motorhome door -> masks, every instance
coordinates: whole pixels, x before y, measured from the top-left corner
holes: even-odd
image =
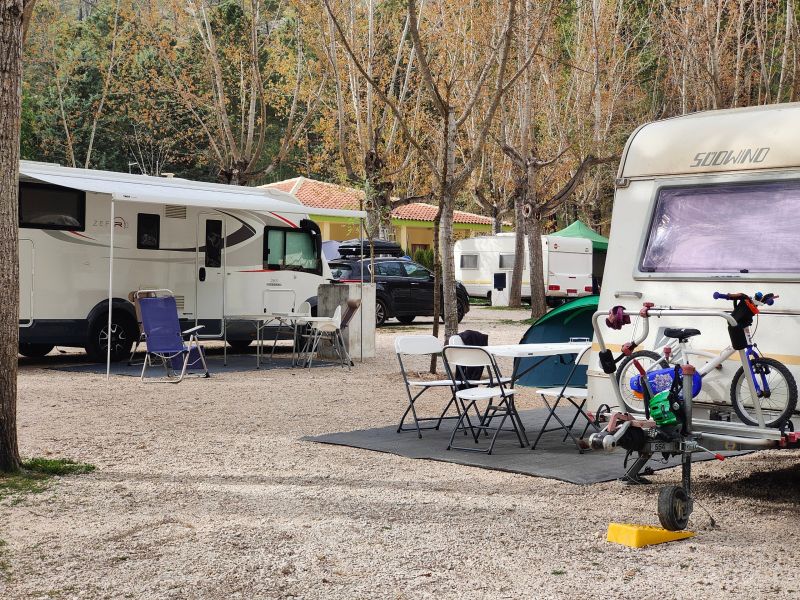
[[[222,335],[224,307],[224,291],[225,279],[224,275],[225,261],[224,243],[225,237],[225,224],[224,217],[217,213],[201,213],[198,217],[196,268],[196,324],[206,326],[199,333],[200,337],[218,337]]]

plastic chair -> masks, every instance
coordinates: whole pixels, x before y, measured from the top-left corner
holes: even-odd
[[[337,306],[332,317],[324,320],[318,319],[311,322],[312,331],[311,336],[311,343],[306,367],[312,367],[313,356],[316,352],[320,343],[323,338],[328,338],[340,359],[343,368],[346,364],[349,370],[351,366],[351,359],[345,347],[341,332],[342,316],[342,311],[341,306]]]
[[[204,377],[210,376],[202,348],[199,344],[197,334],[204,326],[197,326],[181,331],[176,302],[174,296],[144,297],[139,298],[143,329],[146,337],[147,349],[140,379],[145,382],[145,374],[148,366],[151,366],[151,357],[155,356],[161,360],[166,371],[166,378],[156,382],[179,383],[184,378],[191,359],[191,365],[201,361],[204,371]],[[175,378],[173,359],[178,359],[181,370],[179,376]],[[184,341],[184,336],[189,336],[188,345]]]
[[[449,346],[465,346],[463,339],[458,335],[454,335],[449,338]],[[491,379],[471,379],[467,382],[471,385],[489,385],[492,383]],[[504,384],[512,383],[512,377],[500,377],[500,381]]]
[[[434,429],[438,430],[444,420],[461,418],[461,408],[453,392],[453,383],[451,379],[435,380],[415,380],[409,379],[409,375],[403,360],[404,356],[429,357],[441,354],[443,347],[440,341],[432,335],[419,335],[417,336],[400,336],[395,339],[395,349],[408,398],[409,404],[402,416],[397,431],[398,433],[406,431],[416,431],[419,438],[422,438],[421,430]],[[452,391],[448,402],[438,417],[419,417],[416,411],[415,402],[428,390],[448,388]],[[414,421],[414,427],[405,427],[404,423],[410,412]],[[450,409],[455,404],[458,415],[454,416],[446,416]],[[419,424],[434,420],[436,425],[424,426]]]
[[[588,398],[588,391],[586,387],[580,386],[569,386],[570,382],[578,366],[588,365],[591,346],[587,346],[583,351],[576,356],[571,370],[564,382],[559,386],[535,389],[533,393],[538,393],[547,407],[549,412],[530,450],[535,449],[540,439],[544,433],[565,430],[563,441],[570,437],[576,445],[581,455],[585,450],[571,432],[580,416],[587,421],[580,438],[584,437],[590,425],[594,425],[599,432],[599,428],[589,416],[585,413],[584,408]],[[569,402],[575,409],[575,413],[568,425],[555,413],[561,400]],[[555,419],[559,423],[559,427],[546,428],[551,419]],[[555,397],[555,401],[551,404],[547,399]]]
[[[295,323],[290,317],[295,313],[296,293],[294,289],[274,289],[268,288],[262,293],[263,309],[267,322],[276,321],[275,331],[275,335],[270,355],[270,359],[274,358],[274,354],[281,329],[290,328],[295,331]]]
[[[514,402],[514,390],[507,388],[503,382],[495,359],[484,348],[477,346],[453,345],[444,347],[442,354],[444,363],[452,382],[456,398],[464,403],[461,417],[451,435],[448,450],[453,449],[492,453],[499,434],[508,417],[511,421],[512,427],[522,448],[529,444],[525,431]],[[472,407],[477,409],[481,417],[479,424],[470,426],[476,445],[481,432],[495,431],[488,448],[464,447],[453,446],[456,431],[463,426],[464,418]],[[473,367],[483,367],[489,372],[489,387],[462,387],[470,381],[463,376],[463,369]],[[477,408],[478,402],[486,402],[485,410],[481,411]],[[492,421],[499,416],[501,420],[497,427],[492,427]]]

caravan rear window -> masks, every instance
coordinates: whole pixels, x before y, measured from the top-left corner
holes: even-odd
[[[22,182],[19,186],[19,227],[55,230],[80,231],[85,231],[85,192],[59,186]]]
[[[680,273],[737,274],[760,273],[800,273],[800,245],[797,241],[800,230],[800,181],[772,181],[742,184],[724,184],[704,186],[664,187],[659,190],[650,228],[640,263],[640,272],[672,274]]]

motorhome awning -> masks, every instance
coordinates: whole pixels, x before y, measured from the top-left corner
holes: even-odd
[[[20,178],[84,191],[109,195],[115,201],[178,205],[192,207],[298,214],[309,214],[309,208],[301,204],[290,194],[278,190],[192,181],[179,178],[171,178],[62,167],[55,165],[21,161],[20,168]],[[314,208],[312,214],[356,218],[366,218],[365,211]]]

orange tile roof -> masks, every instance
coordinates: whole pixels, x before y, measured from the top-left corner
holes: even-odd
[[[331,183],[323,182],[303,177],[297,177],[263,186],[269,188],[275,188],[285,192],[293,193],[303,205],[312,208],[324,208],[354,210],[359,210],[360,202],[364,197],[364,191]],[[435,205],[419,202],[402,206],[392,210],[392,217],[399,220],[434,221],[438,209]],[[454,223],[491,225],[493,219],[482,215],[456,210],[454,216]]]

